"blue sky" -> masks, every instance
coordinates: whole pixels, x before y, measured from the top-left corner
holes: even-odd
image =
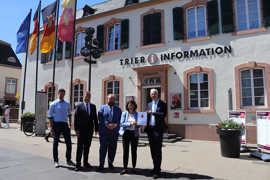
[[[1,24],[0,29],[0,40],[6,41],[7,42],[11,44],[14,51],[15,51],[16,47],[16,34],[22,22],[29,12],[31,7],[32,9],[32,18],[37,8],[39,1],[40,0],[1,0],[0,13]],[[77,9],[79,9],[83,8],[86,4],[90,6],[94,4],[106,1],[107,0],[77,0]],[[56,0],[42,0],[42,8],[43,8],[50,4],[54,2]],[[23,54],[17,54],[21,62],[22,55]],[[32,20],[31,25],[31,33],[34,25]],[[63,0],[60,0],[61,4]]]

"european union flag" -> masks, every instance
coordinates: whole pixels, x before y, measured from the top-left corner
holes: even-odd
[[[31,11],[30,11],[26,18],[24,20],[19,29],[17,33],[17,42],[16,53],[20,53],[27,52],[27,45],[29,37],[29,32],[30,24],[29,24],[31,20]]]

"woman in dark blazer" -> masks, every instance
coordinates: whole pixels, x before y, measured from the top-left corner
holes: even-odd
[[[135,170],[137,158],[137,149],[139,137],[139,133],[137,123],[137,111],[136,113],[137,106],[136,102],[133,100],[131,100],[126,103],[126,112],[122,112],[120,126],[119,134],[122,135],[123,141],[123,160],[124,168],[121,172],[120,174],[122,175],[128,173],[127,164],[128,166],[129,150],[129,144],[131,144],[132,161],[133,169],[133,173]]]

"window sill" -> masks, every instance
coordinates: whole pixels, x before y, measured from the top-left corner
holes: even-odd
[[[197,42],[201,41],[210,40],[210,36],[203,36],[205,37],[201,37],[189,39],[184,40],[185,43]]]
[[[254,29],[241,31],[235,32],[232,33],[233,36],[240,35],[244,35],[256,33],[261,32],[266,32],[267,31],[266,28],[263,27],[263,28]]]
[[[116,50],[112,51],[107,51],[101,54],[104,55],[106,55],[104,56],[109,55],[119,54],[123,53],[124,50]]]
[[[195,110],[191,109],[187,109],[183,111],[185,112],[184,113],[190,114],[193,113],[197,113],[210,114],[215,113],[215,110],[213,109],[193,109]]]
[[[242,111],[246,111],[248,113],[256,113],[256,111],[260,111],[269,110],[270,107],[251,107],[249,108],[237,108],[237,110]]]
[[[155,48],[165,46],[165,43],[161,42],[163,43],[155,44],[147,45],[143,45],[139,48],[143,50],[144,49]]]

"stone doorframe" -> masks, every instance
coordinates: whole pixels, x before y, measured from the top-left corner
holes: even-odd
[[[137,96],[138,112],[143,111],[142,108],[142,96],[143,80],[145,77],[154,76],[159,76],[161,80],[161,85],[160,83],[161,91],[160,98],[167,103],[167,109],[168,107],[168,70],[169,70],[171,66],[167,64],[164,65],[148,66],[133,68],[134,71],[137,72]],[[168,124],[168,118],[166,118],[166,124]]]

